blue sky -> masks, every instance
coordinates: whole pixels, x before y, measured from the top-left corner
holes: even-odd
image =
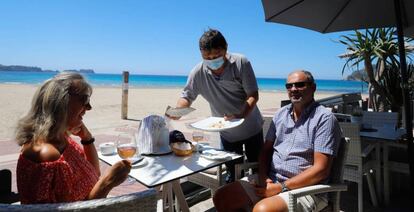
[[[36,66],[45,69],[57,70],[72,69],[93,69],[99,73],[119,73],[125,69],[134,74],[187,75],[194,65],[201,60],[198,44],[198,40],[202,33],[210,27],[220,30],[226,38],[229,45],[228,51],[242,53],[249,58],[258,77],[272,77],[285,78],[288,73],[296,69],[304,69],[312,71],[317,79],[342,79],[341,70],[345,61],[336,56],[345,52],[345,46],[336,42],[343,33],[322,34],[314,31],[291,26],[265,22],[261,0],[178,0],[174,1],[160,0],[145,1],[135,0],[44,0],[40,1],[26,0],[1,0],[0,5],[0,64]]]

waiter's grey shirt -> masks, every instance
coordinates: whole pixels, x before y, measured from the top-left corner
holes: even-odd
[[[246,103],[247,95],[252,93],[258,91],[257,81],[251,65],[247,58],[239,54],[229,53],[226,55],[227,61],[224,71],[220,76],[216,76],[208,69],[206,65],[201,62],[194,67],[187,80],[187,83],[182,93],[181,97],[185,98],[192,103],[196,99],[199,94],[205,98],[209,102],[212,116],[218,117],[222,117],[226,114],[240,114],[244,108]],[[221,136],[229,142],[234,142],[246,139],[258,133],[262,130],[262,116],[256,105],[240,126],[227,130],[221,131]]]
[[[273,154],[269,176],[274,182],[280,181],[282,182],[299,174],[314,164],[314,152],[319,152],[329,155],[336,156],[341,138],[342,134],[339,124],[333,113],[328,110],[317,102],[314,102],[306,108],[296,122],[293,119],[292,104],[286,105],[277,111],[270,126],[265,140],[274,141],[273,148]],[[330,179],[326,179],[321,183],[325,183]]]

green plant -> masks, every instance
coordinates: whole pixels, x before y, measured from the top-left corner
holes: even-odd
[[[398,105],[400,105],[401,91],[401,83],[396,83],[401,81],[399,77],[398,42],[395,28],[376,28],[378,29],[367,30],[363,33],[359,31],[355,31],[355,33],[347,36],[341,36],[342,40],[338,41],[347,47],[347,52],[339,57],[347,59],[342,70],[342,75],[346,68],[358,68],[361,63],[364,65],[364,70],[367,75],[369,86],[370,99],[374,102],[374,111],[384,111],[388,109],[399,110]],[[405,46],[408,58],[411,59],[410,56],[414,49],[410,42],[414,39],[405,38]],[[395,87],[399,87],[400,94],[396,95]]]
[[[351,115],[353,116],[362,117],[363,116],[363,112],[361,108],[354,108],[352,111]]]

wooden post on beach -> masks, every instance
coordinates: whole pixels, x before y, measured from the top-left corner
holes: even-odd
[[[129,76],[129,72],[127,71],[123,71],[123,79],[122,90],[122,94],[121,117],[123,119],[127,119],[128,105],[128,88]]]

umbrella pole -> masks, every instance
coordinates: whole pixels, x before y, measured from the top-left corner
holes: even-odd
[[[405,49],[403,28],[402,24],[401,15],[401,7],[400,0],[394,0],[394,6],[396,17],[398,38],[399,48],[400,62],[401,74],[403,93],[403,101],[405,110],[405,119],[407,135],[407,143],[408,147],[407,150],[409,163],[410,175],[410,181],[411,187],[410,191],[411,195],[411,207],[413,210],[414,200],[414,176],[413,178],[414,170],[414,159],[413,138],[413,134],[412,129],[413,131],[412,121],[411,108],[408,86],[408,82],[407,69]]]

